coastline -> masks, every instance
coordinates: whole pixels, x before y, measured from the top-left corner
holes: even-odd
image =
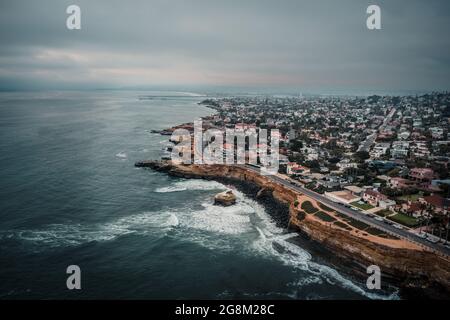
[[[295,207],[294,202],[302,199],[306,202],[315,202],[305,196],[270,181],[265,177],[238,166],[212,165],[186,165],[174,164],[170,161],[145,161],[135,166],[146,167],[175,176],[189,179],[191,178],[213,180],[237,186],[245,186],[248,195],[261,202],[275,215],[274,219],[280,226],[295,230],[344,261],[363,267],[375,264],[379,266],[386,277],[394,280],[402,290],[413,296],[446,298],[450,297],[450,267],[447,261],[434,253],[400,239],[389,238],[384,235],[374,235],[354,228],[350,230],[351,223],[346,225],[346,230],[336,226],[335,223],[343,225],[341,221],[333,223],[321,221],[313,214],[306,213],[299,204]],[[320,206],[322,213],[326,212],[333,216],[333,211],[328,212]]]

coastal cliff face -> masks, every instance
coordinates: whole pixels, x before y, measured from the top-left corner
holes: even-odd
[[[237,166],[219,165],[187,165],[173,164],[169,161],[149,161],[140,166],[150,167],[155,170],[165,172],[173,176],[188,178],[217,179],[228,179],[252,183],[260,188],[257,196],[268,195],[289,207],[289,225],[305,234],[313,240],[319,242],[337,255],[356,262],[364,267],[373,264],[379,265],[383,274],[387,274],[399,281],[402,287],[409,288],[438,291],[447,297],[450,292],[450,262],[444,258],[432,252],[404,240],[395,238],[387,239],[377,236],[369,235],[364,231],[355,230],[341,223],[346,229],[322,221],[314,215],[306,213],[301,206],[302,201],[309,200],[305,196],[272,181],[266,177]]]

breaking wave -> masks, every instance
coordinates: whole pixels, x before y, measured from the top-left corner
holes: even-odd
[[[226,188],[224,185],[214,181],[210,181],[197,179],[190,180],[185,180],[176,182],[170,186],[166,187],[157,188],[154,192],[161,193],[165,193],[196,190],[225,190]]]
[[[399,299],[397,292],[387,295],[369,292],[331,267],[317,263],[308,251],[291,242],[290,239],[298,235],[294,233],[289,233],[284,229],[277,227],[275,221],[271,218],[262,205],[247,197],[241,192],[234,190],[237,198],[236,204],[228,207],[216,206],[212,204],[212,195],[203,198],[199,206],[141,213],[118,218],[104,224],[96,224],[89,226],[79,224],[71,225],[62,225],[58,224],[50,225],[44,230],[24,230],[5,232],[0,232],[0,239],[9,238],[15,238],[40,245],[47,245],[52,247],[77,245],[92,241],[110,241],[122,236],[130,234],[144,235],[148,234],[165,236],[170,231],[184,241],[189,241],[214,250],[244,250],[245,254],[260,256],[279,261],[283,264],[304,272],[299,280],[287,285],[294,293],[278,293],[296,298],[297,289],[308,285],[326,283],[339,286],[371,299]],[[226,190],[226,186],[217,182],[201,180],[187,180],[174,183],[170,186],[157,189],[156,192],[174,192],[188,190]]]
[[[129,234],[155,234],[155,229],[163,233],[180,224],[178,218],[174,213],[164,212],[145,212],[143,213],[120,218],[108,223],[102,224],[87,225],[77,224],[70,225],[56,224],[49,225],[43,230],[26,230],[4,231],[0,232],[0,239],[18,239],[24,241],[31,242],[36,245],[46,245],[50,247],[70,246],[74,246],[89,242],[96,241],[100,242],[113,240],[121,236]]]
[[[202,203],[203,210],[193,211],[183,217],[181,225],[188,228],[198,229],[216,234],[242,235],[241,239],[250,239],[247,248],[249,254],[255,254],[277,259],[284,264],[307,272],[310,276],[297,282],[296,286],[304,286],[313,283],[321,283],[325,281],[330,284],[336,284],[371,299],[398,299],[398,292],[389,295],[385,295],[368,292],[350,280],[346,278],[333,268],[314,262],[310,253],[288,240],[299,235],[295,233],[287,233],[284,229],[277,227],[275,222],[267,213],[264,207],[255,201],[246,197],[243,193],[233,190],[237,197],[236,205],[228,207],[215,206],[208,202]],[[225,186],[212,181],[202,181],[202,188],[212,190],[220,185],[224,190]],[[198,238],[193,239],[209,247],[214,246],[214,240],[203,238]],[[200,181],[189,180],[185,182],[194,185]],[[217,246],[223,246],[221,237],[216,237],[221,239]],[[254,237],[245,237],[252,233]],[[176,185],[180,188],[180,182]]]

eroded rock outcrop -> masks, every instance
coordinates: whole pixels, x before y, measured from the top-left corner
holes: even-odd
[[[214,203],[215,205],[228,206],[234,205],[236,202],[236,197],[232,191],[231,190],[227,190],[229,191],[226,191],[216,194],[214,198]]]

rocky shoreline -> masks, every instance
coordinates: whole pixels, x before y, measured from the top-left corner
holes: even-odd
[[[337,256],[362,266],[373,264],[378,265],[386,276],[395,280],[404,292],[408,292],[407,296],[433,298],[450,298],[450,263],[442,257],[421,248],[410,248],[404,245],[400,239],[392,240],[370,241],[345,230],[333,227],[329,224],[324,224],[294,205],[299,195],[295,192],[278,184],[272,182],[265,177],[236,166],[212,165],[184,165],[174,164],[169,161],[145,161],[136,163],[136,167],[148,167],[156,171],[165,172],[170,175],[185,178],[199,178],[217,181],[237,185],[245,185],[245,189],[251,196],[276,210],[270,210],[279,217],[274,218],[283,227],[289,227],[299,231],[300,233],[323,246]]]

